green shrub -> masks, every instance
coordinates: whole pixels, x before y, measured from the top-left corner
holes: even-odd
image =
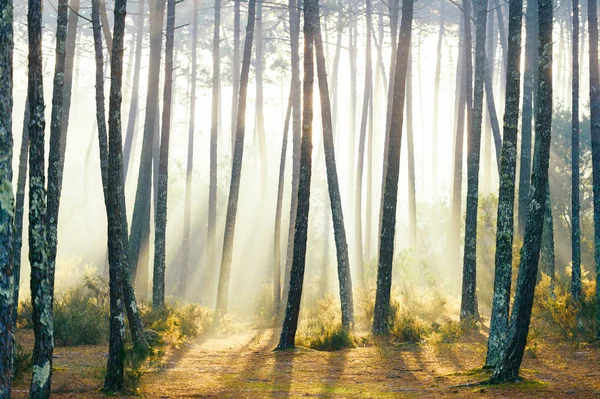
[[[356,343],[350,331],[340,324],[333,326],[330,325],[322,326],[322,330],[317,334],[309,336],[301,335],[297,337],[296,342],[298,345],[321,351],[335,351],[347,348],[352,348],[356,347]]]
[[[405,343],[419,343],[429,334],[429,330],[425,323],[421,319],[414,315],[403,310],[398,310],[395,315],[390,321],[390,336],[393,341]]]
[[[13,357],[13,375],[15,380],[19,380],[24,376],[29,374],[32,370],[33,366],[33,360],[32,353],[26,352],[20,344],[16,343],[14,348]]]

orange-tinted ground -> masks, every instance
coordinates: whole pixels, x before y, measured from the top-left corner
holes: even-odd
[[[478,333],[462,338],[459,343],[448,345],[395,345],[384,344],[332,352],[320,352],[302,348],[294,351],[272,352],[278,340],[278,330],[251,330],[226,336],[203,337],[185,344],[166,359],[164,368],[146,373],[142,378],[137,397],[154,398],[255,398],[276,397],[289,398],[303,397],[345,398],[441,397],[470,398],[491,397],[600,398],[600,348],[595,345],[584,344],[577,347],[565,343],[544,341],[538,344],[535,355],[530,351],[526,354],[521,373],[526,382],[493,387],[483,386],[458,387],[468,383],[484,380],[487,374],[477,369],[484,362],[486,337]],[[96,398],[104,396],[97,390],[101,386],[107,353],[106,346],[85,346],[72,348],[57,348],[55,354],[52,389],[54,398]],[[13,398],[27,397],[27,381],[25,379],[15,385]],[[26,346],[31,345],[31,333],[20,334]]]

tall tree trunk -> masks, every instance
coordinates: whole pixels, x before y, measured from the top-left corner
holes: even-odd
[[[227,312],[229,284],[231,268],[237,209],[241,179],[242,162],[244,147],[245,119],[247,96],[247,90],[251,55],[252,49],[256,7],[256,0],[249,0],[248,17],[240,80],[239,100],[237,114],[237,127],[229,195],[224,236],[223,250],[221,262],[217,295],[216,312],[216,320]]]
[[[110,31],[110,26],[107,13],[106,2],[105,0],[99,0],[99,6],[101,25],[104,36],[106,43],[107,50],[110,58],[112,47],[112,35]],[[143,10],[143,1],[139,1],[140,6]],[[139,19],[136,23],[140,23]],[[140,19],[142,19],[140,14]],[[143,22],[141,24],[143,27]]]
[[[132,92],[130,103],[129,114],[127,124],[127,128],[123,152],[124,181],[126,181],[129,168],[131,161],[131,153],[134,152],[135,134],[136,123],[138,118],[139,106],[139,88],[141,69],[141,63],[142,49],[144,30],[144,1],[139,0],[138,3],[138,15],[136,19],[137,25],[134,70]]]
[[[333,130],[326,69],[326,64],[321,33],[318,0],[312,0],[316,4],[311,4],[309,10],[311,14],[310,27],[316,53],[316,58],[321,105],[323,132],[323,137],[329,194],[334,231],[337,257],[342,319],[342,325],[346,328],[350,328],[354,322],[354,311],[351,275],[343,213],[335,156]],[[370,0],[367,0],[367,24],[370,25]],[[367,44],[367,57],[370,62],[370,44]],[[311,115],[312,119],[312,104],[309,104]],[[311,63],[310,67],[312,70],[312,57],[309,57]],[[305,88],[305,95],[312,94],[312,86],[311,93],[307,93]],[[310,82],[315,78],[310,77]]]
[[[331,86],[332,96],[331,100],[332,108],[332,122],[335,136],[337,141],[339,133],[338,124],[338,104],[339,100],[338,85],[338,75],[342,40],[344,24],[343,19],[343,13],[342,9],[338,9],[338,18],[336,27],[337,29],[337,35],[336,44],[331,77]]]
[[[491,139],[493,135],[491,124],[491,118],[488,98],[489,100],[488,85],[487,86],[488,77],[493,83],[494,73],[494,68],[495,44],[494,19],[492,14],[492,18],[487,18],[486,33],[486,70],[484,84],[485,100],[487,107],[486,112],[484,112],[484,126],[482,130],[482,158],[483,162],[481,167],[483,180],[481,190],[484,196],[492,192],[492,156]],[[499,156],[497,158],[499,173],[499,163]],[[498,155],[500,155],[501,148],[499,148]]]
[[[412,22],[414,5],[412,0],[402,0],[402,15],[400,29],[400,38],[398,43],[397,58],[395,64],[393,102],[389,134],[389,147],[387,164],[389,165],[385,173],[383,211],[381,230],[377,279],[377,288],[374,312],[373,333],[378,334],[386,334],[389,330],[389,313],[394,245],[399,168],[405,94],[406,90],[407,62],[411,44]]]
[[[0,3],[0,80],[2,84],[0,88],[0,227],[0,281],[0,343],[0,397],[10,398],[13,373],[13,313],[16,313],[17,303],[14,299],[13,275],[12,264],[14,202],[12,186],[12,177],[13,139],[12,135],[13,81],[13,5],[11,1]]]
[[[158,183],[158,193],[155,218],[155,244],[153,278],[153,309],[157,310],[164,307],[165,297],[166,240],[167,214],[168,184],[169,140],[171,124],[171,112],[173,85],[174,51],[175,11],[176,0],[168,0],[167,7],[167,15],[165,61],[165,76],[163,98],[162,126],[161,131]]]
[[[498,364],[491,379],[493,383],[512,381],[518,378],[518,374],[525,348],[530,322],[542,236],[543,220],[545,208],[541,206],[546,200],[548,181],[548,169],[550,153],[552,115],[552,39],[553,5],[551,0],[540,0],[538,9],[539,17],[539,57],[535,128],[535,148],[530,199],[520,263],[513,309],[511,315],[507,344],[501,360]]]
[[[505,30],[505,21],[502,10],[502,5],[499,0],[494,0],[494,7],[496,11],[496,16],[497,18],[500,46],[502,50],[502,71],[501,75],[502,79],[502,87],[505,87],[505,79],[507,71],[507,59],[508,49],[507,51],[508,43],[507,36]]]
[[[105,201],[108,221],[108,235],[110,275],[110,328],[109,355],[104,385],[104,389],[110,391],[116,391],[121,389],[123,384],[124,356],[124,326],[123,289],[127,274],[124,269],[128,268],[126,258],[126,249],[122,230],[125,226],[123,222],[125,218],[124,211],[121,207],[123,195],[123,171],[121,117],[122,89],[122,74],[126,5],[126,0],[116,0],[114,15],[114,34],[111,61],[111,81],[109,105],[109,135],[108,150],[109,154],[108,169],[108,192],[109,201]]]
[[[295,225],[298,202],[298,192],[300,171],[301,133],[302,135],[301,120],[301,93],[300,70],[299,44],[300,28],[300,14],[298,4],[298,0],[289,0],[288,7],[290,22],[291,64],[292,74],[292,130],[293,134],[292,143],[292,176],[291,199],[289,225],[285,272],[284,279],[284,286],[282,296],[282,303],[287,303],[287,296],[289,292],[290,275],[294,254],[294,239]]]
[[[268,185],[268,164],[266,144],[264,116],[263,71],[263,21],[263,13],[262,8],[263,4],[263,0],[257,0],[256,35],[255,73],[256,81],[255,128],[255,136],[258,140],[259,157],[261,165],[261,189],[263,193],[266,193]]]
[[[234,28],[233,47],[232,70],[232,90],[231,123],[231,155],[233,160],[235,149],[235,144],[237,132],[237,120],[238,104],[240,85],[240,36],[241,32],[240,23],[240,6],[241,0],[234,0]]]
[[[190,103],[186,181],[184,199],[183,233],[182,252],[182,260],[179,284],[179,294],[184,298],[187,292],[190,266],[189,262],[192,189],[192,182],[194,147],[195,119],[197,75],[197,52],[198,30],[198,0],[194,0],[193,7],[191,42],[191,78]],[[214,221],[211,217],[211,195],[213,187],[212,175],[213,169],[212,158],[213,130],[216,134],[218,112],[219,90],[220,80],[219,68],[220,64],[218,54],[219,50],[220,8],[220,0],[215,0],[215,20],[213,46],[213,79],[212,86],[213,94],[212,101],[210,170],[211,178],[209,185],[209,200],[208,245],[207,249],[208,267],[212,268],[214,261],[214,236],[211,232],[211,228],[214,229]]]
[[[275,314],[279,314],[281,303],[281,220],[284,184],[285,180],[285,170],[289,128],[292,106],[292,94],[293,88],[291,84],[284,126],[280,161],[276,207],[274,234],[274,248],[273,271],[273,287],[274,309]]]
[[[414,249],[416,248],[417,232],[416,201],[415,163],[414,137],[413,118],[413,88],[412,47],[409,51],[409,56],[407,69],[406,98],[406,122],[407,144],[408,172],[408,216],[409,238],[409,247]]]
[[[596,282],[600,281],[600,80],[598,62],[598,28],[597,5],[595,0],[588,0],[588,20],[589,42],[589,71],[590,93],[590,113],[592,156],[593,178],[594,231],[594,253],[596,276]],[[596,300],[600,299],[600,284],[596,284]],[[597,324],[600,323],[600,306],[597,307]],[[597,338],[600,338],[600,327],[597,331]]]
[[[355,173],[354,173],[356,166],[355,162],[356,140],[356,136],[357,84],[357,43],[358,37],[356,15],[351,15],[349,26],[349,61],[350,77],[349,88],[350,92],[348,117],[349,122],[347,142],[348,142],[348,193],[350,194],[354,183]],[[352,206],[352,196],[348,195],[347,199],[350,210]],[[357,273],[359,269],[358,259],[355,259]]]
[[[486,53],[485,48],[487,9],[488,0],[475,0],[476,30],[475,73],[473,102],[469,105],[472,87],[470,82],[471,72],[470,64],[471,58],[470,51],[468,51],[467,70],[467,117],[468,139],[467,168],[467,185],[465,236],[461,309],[461,319],[478,316],[476,296],[477,230],[477,223],[479,188],[479,177],[481,138],[483,115],[483,96],[486,62]],[[470,12],[470,0],[464,0],[465,24],[466,42],[470,44],[470,24],[468,16]]]
[[[22,131],[22,138],[19,159],[19,165],[17,181],[16,194],[15,212],[14,216],[12,257],[13,267],[14,293],[13,299],[15,306],[13,313],[13,330],[16,329],[20,287],[20,283],[22,256],[23,225],[25,194],[25,187],[27,183],[28,158],[29,152],[29,127],[30,111],[29,100],[27,97],[25,107]]]
[[[537,13],[537,1],[529,1],[527,5],[526,18],[526,33],[525,56],[525,63],[523,79],[523,107],[521,127],[521,138],[519,170],[518,211],[517,217],[518,217],[517,229],[519,236],[523,237],[527,216],[529,191],[530,187],[531,159],[532,128],[534,77],[534,70],[538,62],[537,41],[538,31],[537,22],[538,18]]]
[[[493,367],[497,365],[500,360],[502,351],[505,345],[508,323],[512,274],[512,259],[514,228],[514,211],[518,126],[520,94],[520,78],[522,11],[522,0],[512,0],[509,4],[509,24],[508,31],[509,39],[507,53],[507,68],[503,139],[500,169],[500,182],[497,217],[495,267],[494,286],[486,362],[486,366]]]
[[[440,0],[440,13],[438,38],[436,50],[436,66],[434,80],[433,117],[432,163],[432,197],[436,198],[437,193],[438,175],[438,158],[439,122],[439,96],[441,75],[442,53],[442,47],[445,31],[445,23],[444,0]]]
[[[366,33],[365,38],[366,42],[365,73],[365,78],[363,100],[359,138],[359,143],[357,160],[354,198],[354,226],[355,240],[354,245],[356,264],[359,285],[364,285],[364,260],[363,247],[362,224],[362,190],[364,163],[365,145],[369,113],[369,101],[371,97],[372,89],[372,67],[371,44],[372,18],[372,7],[371,0],[366,0]]]
[[[29,189],[29,262],[31,266],[31,290],[33,310],[33,319],[35,340],[33,358],[33,376],[30,391],[30,396],[36,398],[49,398],[52,369],[53,327],[52,323],[42,323],[42,320],[52,320],[52,310],[50,280],[46,252],[46,198],[44,185],[45,179],[44,138],[45,121],[44,114],[42,47],[42,8],[41,1],[33,0],[28,3],[28,34],[29,48],[28,93],[30,111],[29,132],[30,144],[29,149],[30,153],[29,166],[30,170]],[[64,0],[61,5],[63,11],[66,7]]]
[[[486,73],[484,85],[485,85],[485,91],[487,107],[489,118],[489,122],[494,142],[495,155],[498,171],[500,171],[500,166],[502,143],[502,138],[500,134],[500,130],[493,91],[493,62],[492,64],[493,57],[488,57],[486,63],[487,70],[491,73]],[[491,160],[489,169],[491,170]],[[491,151],[491,148],[487,150]],[[491,179],[490,175],[489,179]]]
[[[571,208],[572,212],[571,219],[572,235],[571,233],[572,249],[572,270],[571,293],[572,297],[577,301],[580,299],[581,291],[581,243],[579,185],[580,179],[579,126],[580,122],[579,117],[579,0],[572,0],[572,93],[572,118],[571,165],[572,179]]]
[[[550,295],[554,297],[555,256],[554,233],[554,227],[551,200],[551,193],[549,183],[545,200],[544,222],[542,240],[542,247],[540,259],[540,267],[541,271],[550,277]]]
[[[144,299],[147,285],[147,276],[141,276],[138,280],[138,264],[147,264],[147,257],[150,229],[150,220],[152,185],[152,171],[153,145],[158,115],[159,78],[162,49],[162,30],[164,18],[165,0],[150,0],[150,57],[145,119],[139,173],[128,248],[128,259],[132,277],[139,288],[143,283],[144,289],[139,292],[140,296]]]
[[[304,276],[308,227],[312,165],[312,137],[313,103],[314,65],[314,41],[315,23],[312,15],[318,11],[318,0],[304,0],[304,71],[303,94],[303,109],[300,172],[298,191],[298,205],[296,217],[294,240],[294,255],[290,278],[289,292],[280,340],[277,349],[285,349],[294,347],[302,294]]]

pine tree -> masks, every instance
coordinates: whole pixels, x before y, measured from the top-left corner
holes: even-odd
[[[580,122],[579,117],[579,0],[572,0],[572,127],[571,158],[572,176],[571,209],[572,213],[571,220],[572,236],[571,234],[572,250],[572,271],[571,294],[575,300],[579,300],[581,292],[581,244],[579,184],[580,180],[580,174],[579,159],[580,155],[579,148],[579,126]]]

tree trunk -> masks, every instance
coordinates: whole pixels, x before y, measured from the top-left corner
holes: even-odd
[[[13,49],[14,45],[13,32],[13,4],[9,1],[0,3],[0,81],[4,83],[0,87],[0,224],[0,277],[0,339],[0,398],[11,398],[11,386],[13,374],[13,336],[14,332],[13,315],[16,311],[18,303],[14,300],[13,273],[12,263],[14,203],[12,184],[12,157],[13,137],[12,133],[13,83]]]
[[[198,0],[194,0],[193,9],[191,40],[191,78],[190,103],[186,181],[184,199],[183,234],[182,251],[182,260],[179,284],[179,295],[184,298],[187,293],[190,267],[189,262],[191,210],[192,182],[194,147],[195,121],[197,70],[198,13]],[[217,182],[212,180],[213,166],[212,160],[213,156],[212,144],[216,145],[216,141],[213,143],[213,130],[216,138],[219,94],[220,77],[219,70],[219,55],[220,4],[218,0],[215,3],[215,21],[213,45],[213,77],[212,88],[213,92],[212,103],[210,168],[209,199],[208,240],[207,255],[209,269],[214,263],[214,227],[214,220],[211,213],[211,206],[217,207],[215,202],[211,197],[213,186]]]
[[[521,129],[521,134],[519,182],[518,198],[518,220],[517,227],[519,236],[523,237],[527,216],[529,191],[530,187],[531,159],[532,128],[534,77],[534,70],[538,62],[537,39],[538,34],[537,19],[537,1],[531,1],[527,4],[526,19],[526,29],[525,62],[523,80],[523,105]]]
[[[264,116],[263,71],[263,22],[263,13],[262,8],[263,4],[263,0],[257,0],[256,33],[256,37],[255,48],[256,46],[255,63],[256,93],[255,106],[255,136],[258,140],[259,157],[261,165],[261,192],[266,193],[268,185],[268,164],[266,144]]]
[[[231,123],[231,155],[233,160],[235,149],[235,145],[237,130],[236,124],[238,119],[237,115],[238,109],[238,104],[240,80],[240,35],[241,31],[240,24],[240,6],[241,0],[234,0],[234,29],[233,48],[232,71],[232,90]]]
[[[600,80],[598,62],[598,28],[597,5],[595,0],[588,0],[588,20],[589,42],[589,70],[590,92],[590,113],[592,156],[593,178],[594,234],[594,256],[596,267],[596,281],[600,281]],[[596,300],[600,299],[600,284],[596,284]],[[600,306],[597,307],[597,323],[600,323]],[[597,329],[597,338],[600,338],[600,329]]]
[[[572,27],[573,31],[572,36],[572,132],[571,151],[572,161],[571,165],[572,177],[571,207],[572,213],[571,217],[572,263],[571,295],[577,302],[580,298],[581,292],[581,243],[579,186],[580,182],[579,123],[580,123],[579,116],[579,0],[572,0]]]
[[[101,25],[104,36],[106,43],[107,51],[109,55],[109,59],[112,51],[112,35],[110,31],[110,26],[107,13],[106,2],[105,0],[100,0],[99,3],[100,15]],[[143,10],[143,1],[139,1],[140,6]],[[139,24],[140,22],[138,19],[137,23]],[[143,21],[140,25],[143,26]],[[140,14],[140,19],[142,19]]]
[[[124,356],[124,316],[123,297],[124,278],[127,274],[123,272],[127,267],[125,242],[123,241],[124,211],[121,207],[123,195],[123,172],[121,118],[122,88],[122,74],[126,5],[126,0],[116,0],[114,15],[114,35],[111,60],[111,81],[109,105],[109,135],[108,150],[109,154],[108,169],[108,188],[107,192],[109,200],[105,202],[108,221],[108,228],[110,307],[110,329],[109,352],[104,388],[108,391],[117,391],[121,389],[123,384]]]
[[[144,30],[144,2],[140,0],[138,3],[138,16],[136,22],[137,26],[135,56],[133,81],[128,120],[127,123],[127,128],[123,152],[124,181],[126,182],[129,168],[131,161],[131,153],[134,152],[135,132],[139,109],[139,88],[141,68],[141,63],[142,49]]]
[[[284,283],[284,287],[282,295],[282,303],[287,303],[287,296],[289,292],[290,275],[294,254],[294,239],[295,225],[298,202],[298,193],[300,170],[301,132],[301,94],[299,45],[300,27],[300,15],[297,0],[289,0],[288,7],[290,18],[290,32],[291,54],[292,78],[292,130],[293,134],[292,143],[293,148],[292,163],[292,175],[291,198],[289,226]]]
[[[244,147],[245,119],[248,81],[254,29],[256,6],[256,0],[249,0],[248,18],[244,48],[240,81],[239,100],[237,114],[237,126],[230,187],[225,226],[223,249],[219,278],[216,308],[216,321],[227,312],[229,284],[231,268],[237,209],[241,179],[242,162]]]
[[[494,7],[496,11],[497,20],[500,45],[502,50],[502,87],[505,87],[505,76],[507,72],[507,49],[508,43],[507,36],[505,30],[505,22],[504,17],[502,11],[502,6],[499,0],[494,0]]]
[[[502,143],[502,138],[500,134],[500,130],[494,97],[493,90],[493,68],[492,57],[488,57],[486,64],[487,70],[491,73],[486,73],[485,80],[485,93],[490,126],[494,141],[495,154],[498,171],[500,171],[500,166]],[[490,161],[489,169],[491,170],[491,163]],[[489,179],[491,179],[490,175]]]
[[[348,188],[348,194],[347,198],[349,209],[352,209],[352,197],[350,194],[354,183],[356,166],[355,162],[356,140],[356,136],[357,84],[357,41],[358,39],[356,15],[351,14],[349,26],[349,61],[350,77],[349,88],[350,92],[348,116],[349,120],[347,141],[348,143],[348,164],[347,168]],[[354,259],[356,271],[360,273],[359,263],[359,259]],[[352,10],[354,14],[356,11]]]
[[[356,268],[358,272],[358,282],[361,287],[364,283],[364,260],[363,247],[362,224],[362,189],[364,164],[365,146],[369,113],[369,101],[371,97],[372,89],[372,67],[371,44],[372,19],[371,0],[366,0],[366,33],[365,38],[366,42],[365,73],[365,77],[362,112],[359,136],[359,143],[357,160],[354,198],[354,226],[355,240],[354,245],[356,264]]]
[[[318,12],[318,0],[304,0],[304,60],[303,109],[300,172],[298,191],[298,203],[294,239],[294,254],[291,272],[288,299],[279,343],[276,349],[285,349],[294,347],[302,294],[305,264],[309,214],[312,165],[312,137],[313,103],[314,65],[314,34],[316,27],[313,15]]]
[[[292,94],[293,88],[291,84],[290,92],[284,125],[284,129],[282,143],[279,172],[276,208],[274,234],[274,248],[273,271],[273,287],[274,309],[275,315],[279,314],[281,303],[281,220],[284,184],[285,180],[285,171],[287,148],[289,128],[292,106]]]
[[[483,96],[486,62],[486,53],[485,48],[487,9],[488,0],[475,0],[476,28],[475,73],[473,100],[471,105],[470,100],[472,87],[471,82],[470,51],[467,51],[467,127],[468,135],[467,168],[467,190],[463,274],[461,311],[461,320],[478,316],[476,296],[477,232],[477,223],[479,188],[479,177],[482,123],[483,119]],[[463,1],[465,15],[468,16],[465,20],[466,43],[470,43],[470,0]]]
[[[520,78],[522,11],[522,0],[512,0],[509,4],[509,39],[507,53],[507,68],[503,138],[500,170],[500,182],[497,218],[496,243],[494,287],[486,363],[487,367],[495,367],[500,360],[505,343],[508,324],[512,273],[512,259],[514,228],[514,208],[518,128],[520,93]]]
[[[171,122],[171,112],[173,85],[175,13],[176,0],[168,0],[167,7],[167,15],[165,61],[165,76],[163,98],[163,106],[158,181],[158,193],[155,218],[155,244],[153,276],[153,300],[152,305],[154,310],[163,309],[165,300],[165,284],[166,250],[167,209],[168,189],[168,177],[169,145]]]
[[[440,9],[439,30],[436,51],[436,66],[434,80],[433,117],[433,129],[432,152],[432,197],[436,198],[437,193],[438,175],[438,159],[439,123],[439,96],[441,75],[442,53],[442,47],[445,31],[445,23],[444,0],[440,0]]]
[[[310,32],[315,47],[321,105],[323,132],[323,137],[329,194],[334,231],[337,257],[342,319],[342,325],[346,328],[350,328],[354,322],[354,310],[351,275],[343,213],[335,156],[333,130],[326,70],[326,64],[321,33],[318,0],[312,0],[315,4],[310,5]],[[370,25],[370,0],[367,0],[367,24]],[[310,116],[304,120],[312,121],[312,104],[309,104],[310,110]],[[370,62],[370,45],[367,43],[367,57]],[[312,94],[312,83],[310,93],[305,90],[305,95]],[[307,66],[312,69],[312,57],[310,57],[311,66]],[[312,75],[308,80],[312,82]],[[305,22],[307,17],[305,12]],[[311,48],[307,49],[312,52]],[[314,75],[313,71],[309,72]]]
[[[33,374],[30,392],[30,396],[34,398],[49,398],[52,371],[53,327],[52,323],[43,323],[42,320],[52,320],[52,307],[50,281],[46,252],[46,198],[44,184],[45,180],[44,137],[45,122],[44,114],[42,47],[42,8],[41,1],[33,0],[29,2],[28,15],[29,66],[28,71],[28,94],[30,111],[29,132],[30,144],[29,149],[30,153],[29,166],[30,170],[29,189],[29,262],[31,266],[31,290],[33,310],[33,319],[35,340],[33,358]],[[61,5],[62,15],[65,16],[66,3],[62,0]]]
[[[332,96],[331,100],[332,108],[332,122],[335,136],[337,141],[339,141],[338,134],[339,136],[338,121],[338,104],[339,100],[338,85],[338,76],[341,47],[344,25],[342,8],[338,11],[337,34],[336,44],[331,77],[331,86]]]
[[[409,247],[414,249],[416,248],[417,232],[416,201],[415,163],[414,137],[413,120],[413,88],[412,47],[409,52],[409,56],[407,69],[406,98],[406,121],[407,143],[408,173],[408,217],[409,239]]]
[[[22,139],[19,157],[19,165],[17,181],[15,209],[13,231],[13,245],[12,249],[13,253],[12,257],[13,267],[14,293],[13,299],[15,306],[13,313],[13,329],[16,329],[17,318],[20,287],[20,281],[22,257],[23,224],[25,195],[25,188],[27,181],[28,158],[29,152],[29,127],[30,111],[29,100],[27,97],[25,107],[22,131]]]
[[[144,293],[146,293],[147,277],[141,276],[137,280],[138,264],[146,263],[149,239],[152,186],[152,169],[153,145],[158,111],[159,81],[162,48],[162,30],[164,18],[165,0],[150,0],[150,57],[145,119],[139,173],[128,248],[128,258],[132,279],[137,282],[138,288],[142,283],[146,288],[140,291],[141,297],[145,299]]]
[[[386,334],[389,330],[389,314],[395,230],[401,140],[402,138],[403,112],[406,89],[407,63],[411,44],[413,9],[414,5],[412,0],[402,0],[402,15],[396,62],[395,63],[393,103],[389,133],[389,147],[387,164],[389,165],[385,174],[383,209],[377,279],[377,287],[374,313],[373,334]]]
[[[542,246],[540,260],[540,265],[541,271],[550,277],[550,290],[549,294],[553,297],[554,293],[555,257],[554,232],[554,227],[551,200],[551,193],[549,183],[545,200],[544,223],[542,237]]]
[[[550,153],[552,114],[552,38],[553,6],[551,0],[539,0],[539,56],[536,110],[536,126],[534,163],[532,177],[532,190],[529,201],[529,207],[519,269],[516,292],[511,316],[507,343],[501,360],[497,366],[491,379],[491,383],[499,383],[516,380],[524,353],[529,327],[536,280],[537,268],[540,252],[545,207],[541,205],[546,201],[548,182],[548,169]]]

